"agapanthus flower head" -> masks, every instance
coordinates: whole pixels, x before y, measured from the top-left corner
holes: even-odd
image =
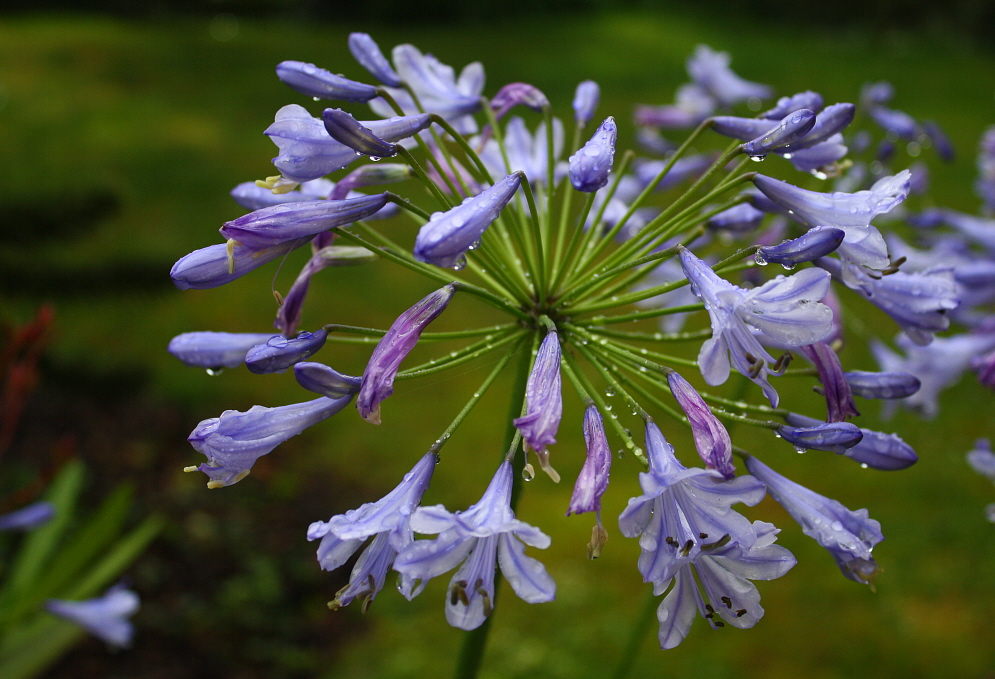
[[[762,481],[773,498],[786,509],[802,528],[804,533],[812,538],[829,551],[846,577],[857,582],[873,586],[879,568],[871,554],[872,550],[883,538],[879,522],[869,518],[867,509],[851,511],[837,501],[820,495],[775,472],[754,457],[748,456],[745,462],[751,474]]]
[[[378,501],[366,504],[331,518],[326,522],[316,521],[309,526],[307,536],[309,541],[321,539],[316,555],[321,568],[329,571],[341,567],[370,537],[374,537],[354,566],[348,585],[339,591],[330,606],[333,610],[347,605],[356,598],[361,598],[365,611],[383,586],[397,554],[413,542],[413,532],[410,526],[411,517],[428,487],[437,462],[435,454],[430,452],[425,454],[394,489]],[[401,585],[402,591],[410,591],[413,583],[404,580]]]
[[[414,257],[420,261],[448,268],[462,268],[467,251],[477,246],[485,231],[511,199],[521,184],[521,174],[512,173],[477,195],[466,199],[459,205],[443,213],[437,213],[419,230],[414,249]]]
[[[393,383],[401,364],[417,343],[424,329],[445,310],[455,291],[454,285],[447,285],[425,297],[399,316],[375,348],[364,372],[357,402],[357,409],[363,418],[374,424],[380,424],[380,403],[393,393]]]
[[[310,63],[295,61],[283,61],[276,68],[278,78],[293,89],[308,96],[322,99],[366,102],[378,96],[377,90],[375,86],[353,81],[320,68]]]
[[[574,487],[567,513],[567,515],[601,510],[601,498],[608,486],[612,453],[604,430],[603,419],[596,405],[591,404],[585,410],[583,431],[586,445],[586,458]]]
[[[167,350],[186,365],[217,371],[224,368],[234,368],[243,364],[247,352],[254,347],[269,340],[273,336],[268,333],[235,333],[202,331],[185,333],[175,337],[170,341]]]
[[[245,355],[245,363],[250,372],[258,374],[266,374],[284,371],[314,354],[324,346],[328,333],[323,328],[312,333],[305,330],[292,339],[279,335],[273,336],[251,348]]]
[[[401,87],[403,83],[371,36],[366,33],[354,32],[349,35],[348,44],[352,56],[372,75],[385,85],[392,87]]]
[[[276,407],[254,406],[245,412],[226,410],[220,417],[207,419],[198,424],[188,438],[193,448],[207,457],[207,462],[195,467],[187,467],[186,471],[201,471],[209,477],[208,488],[217,488],[232,485],[246,477],[258,458],[271,452],[275,447],[309,427],[337,413],[352,400],[350,395],[338,399],[320,398],[308,402]]]
[[[436,539],[415,541],[403,550],[394,563],[394,568],[405,577],[418,582],[411,590],[402,592],[410,599],[420,593],[429,579],[459,567],[450,582],[446,603],[446,618],[451,625],[467,630],[478,628],[491,612],[494,600],[494,578],[498,566],[516,594],[528,603],[548,602],[555,598],[555,583],[540,562],[524,554],[525,544],[543,549],[549,546],[551,540],[542,531],[517,519],[509,504],[513,479],[511,463],[506,461],[500,467],[480,500],[465,511],[452,513],[441,505],[418,508],[412,516],[410,525],[414,532],[439,535]]]
[[[614,158],[617,135],[617,128],[613,117],[609,116],[598,128],[590,140],[569,159],[569,174],[572,185],[576,190],[591,193],[607,185]]]
[[[102,596],[81,601],[49,599],[44,606],[52,614],[75,623],[113,647],[126,647],[130,646],[134,630],[129,618],[136,613],[139,607],[139,598],[137,594],[121,585],[115,585]]]
[[[515,426],[519,429],[526,444],[538,453],[544,469],[549,473],[548,459],[546,448],[556,442],[556,435],[562,414],[562,379],[560,371],[561,351],[559,336],[556,330],[551,328],[547,332],[545,337],[538,350],[526,387],[526,414],[514,420]]]

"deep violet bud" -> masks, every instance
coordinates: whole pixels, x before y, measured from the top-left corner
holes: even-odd
[[[544,470],[552,477],[554,473],[548,466],[548,456],[544,457],[546,447],[557,442],[555,438],[562,414],[562,396],[561,391],[562,379],[560,371],[561,349],[556,329],[549,329],[537,352],[526,386],[526,414],[514,420],[514,424],[522,434],[526,444],[538,453]]]
[[[789,114],[800,109],[808,109],[812,111],[817,112],[821,110],[823,106],[823,99],[821,95],[812,91],[806,91],[790,96],[781,97],[777,102],[775,107],[759,115],[759,117],[771,120],[780,120]]]
[[[396,144],[382,138],[370,128],[358,121],[350,114],[340,109],[327,108],[322,115],[322,121],[327,132],[333,139],[361,154],[377,158],[397,156]],[[429,114],[417,114],[408,116],[401,116],[391,119],[390,137],[394,140],[407,138],[427,128],[432,122]]]
[[[668,374],[668,383],[673,395],[688,418],[699,455],[708,468],[717,470],[727,479],[735,478],[735,470],[732,459],[732,444],[728,432],[694,388],[677,371]]]
[[[752,157],[762,157],[772,151],[791,145],[809,133],[815,124],[816,114],[807,109],[802,109],[789,114],[777,125],[743,145],[743,152]]]
[[[226,223],[220,229],[221,235],[249,248],[258,250],[316,235],[334,228],[350,224],[373,214],[387,204],[387,193],[339,200],[318,200],[278,205],[258,210]]]
[[[173,338],[170,342],[167,350],[186,365],[211,370],[237,367],[243,363],[247,352],[253,347],[270,339],[272,334],[244,333],[232,333],[203,331],[184,333]]]
[[[840,453],[845,457],[853,460],[863,466],[885,471],[895,471],[904,469],[915,463],[918,459],[915,451],[898,436],[860,428],[863,437],[858,444]],[[797,427],[810,427],[822,424],[819,420],[794,413],[789,413],[784,417],[789,425]]]
[[[474,247],[490,224],[495,220],[520,186],[523,177],[518,173],[512,173],[478,195],[466,199],[459,205],[443,213],[434,213],[429,221],[421,227],[416,239],[414,255],[417,260],[441,267],[462,268],[466,252]]]
[[[584,464],[575,484],[567,515],[601,510],[601,498],[608,486],[612,454],[604,429],[602,417],[597,407],[592,404],[586,408],[583,428],[587,454]]]
[[[366,33],[355,32],[350,34],[348,40],[349,49],[356,61],[382,83],[391,87],[401,87],[403,83],[371,36]]]
[[[30,530],[45,524],[55,516],[55,508],[51,502],[39,501],[26,506],[18,510],[0,516],[0,531],[17,530]]]
[[[222,286],[267,263],[283,256],[292,250],[307,243],[307,238],[279,243],[271,247],[257,249],[236,243],[229,253],[228,244],[222,243],[197,250],[183,257],[175,263],[170,273],[175,286],[180,289],[207,289]]]
[[[293,89],[305,95],[322,99],[366,102],[378,96],[376,87],[347,79],[311,64],[297,61],[284,61],[276,67],[278,78]]]
[[[130,645],[134,631],[132,623],[127,619],[138,610],[140,604],[138,594],[120,585],[115,585],[102,596],[81,601],[50,599],[45,603],[46,610],[54,615],[77,624],[112,646],[122,648]]]
[[[761,136],[775,128],[778,124],[772,120],[739,117],[735,116],[714,116],[711,120],[713,130],[719,134],[743,141],[747,141]]]
[[[375,348],[364,372],[357,402],[357,409],[362,417],[373,424],[380,424],[380,403],[393,393],[393,383],[400,365],[417,343],[424,329],[445,310],[455,291],[455,285],[447,285],[425,297],[399,316]]]
[[[243,479],[258,458],[271,452],[277,445],[299,434],[305,429],[337,413],[348,404],[352,397],[346,396],[339,399],[320,398],[307,402],[275,407],[254,406],[245,412],[227,410],[218,418],[207,419],[198,424],[188,438],[192,446],[207,457],[207,462],[197,466],[186,467],[184,471],[202,471],[211,479],[207,484],[210,489],[232,485]]]
[[[870,518],[866,509],[851,511],[837,501],[820,495],[800,485],[775,472],[752,456],[747,456],[745,463],[751,474],[765,484],[770,495],[787,510],[802,528],[804,533],[815,540],[830,552],[845,577],[872,587],[879,568],[872,556],[872,550],[883,538],[879,522]]]
[[[299,362],[294,367],[294,371],[298,384],[308,390],[333,399],[341,398],[358,392],[362,382],[362,377],[345,375],[324,364],[313,362]]]
[[[832,422],[830,423],[821,423],[808,427],[794,427],[785,425],[778,429],[777,433],[786,441],[802,451],[812,449],[827,451],[839,454],[859,443],[863,436],[859,428],[855,424],[844,422]]]
[[[778,263],[789,269],[800,263],[808,262],[831,253],[841,245],[847,233],[839,228],[824,226],[819,226],[813,228],[798,238],[783,241],[777,245],[760,247],[754,258],[758,264]]]
[[[600,101],[600,89],[598,84],[592,80],[585,80],[578,84],[572,104],[575,115],[575,121],[580,126],[586,125],[593,117]]]
[[[283,372],[295,364],[309,357],[322,348],[327,338],[327,331],[320,329],[313,333],[304,331],[299,333],[297,337],[289,339],[281,335],[276,335],[269,338],[263,343],[257,345],[248,351],[245,357],[245,363],[250,372],[258,374],[266,374]]]
[[[541,112],[550,105],[545,94],[533,85],[519,82],[505,85],[492,99],[490,103],[496,119],[500,120],[508,111],[518,105],[522,105],[536,112]]]
[[[800,347],[800,349],[816,367],[827,404],[828,415],[826,422],[844,422],[849,416],[859,416],[850,386],[844,375],[839,357],[830,345],[825,340]]]
[[[572,186],[579,191],[591,193],[598,190],[606,185],[613,165],[617,135],[617,128],[613,117],[609,116],[599,127],[589,141],[569,159],[569,174]]]
[[[913,395],[919,390],[921,383],[917,377],[909,373],[903,372],[883,372],[849,371],[842,374],[854,394],[869,399],[900,399]]]

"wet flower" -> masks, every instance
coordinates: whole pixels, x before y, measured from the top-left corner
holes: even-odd
[[[539,455],[543,469],[550,473],[546,448],[556,442],[556,435],[562,414],[561,376],[560,371],[561,352],[558,333],[551,329],[547,333],[538,350],[526,387],[526,414],[514,420],[515,426],[519,429],[526,444]]]
[[[596,406],[592,404],[586,408],[584,419],[584,435],[587,453],[584,464],[575,484],[567,514],[601,511],[601,498],[608,486],[611,461],[611,450],[605,434],[602,417]]]
[[[272,335],[268,333],[234,333],[203,331],[184,333],[173,338],[170,342],[167,351],[187,365],[215,371],[224,368],[236,368],[244,362],[246,354],[253,347],[270,339]]]
[[[261,374],[283,372],[295,364],[311,356],[323,347],[328,333],[323,328],[313,333],[303,331],[294,338],[288,338],[278,335],[272,337],[250,349],[245,356],[245,363],[250,372]]]
[[[735,470],[732,460],[732,445],[728,432],[694,388],[678,372],[671,372],[668,376],[668,383],[673,395],[687,416],[699,455],[709,469],[715,469],[728,479],[735,477]]]
[[[513,477],[510,462],[503,462],[480,500],[465,511],[452,513],[441,505],[417,508],[410,521],[411,528],[418,533],[437,534],[437,539],[413,541],[397,558],[394,567],[402,576],[418,582],[405,595],[411,599],[423,590],[428,580],[460,566],[450,582],[446,604],[446,618],[451,625],[466,630],[478,628],[492,612],[494,597],[494,577],[498,566],[516,594],[528,603],[548,602],[555,598],[555,584],[540,562],[524,554],[525,544],[543,549],[549,546],[551,540],[542,531],[517,519],[509,504]]]
[[[295,61],[284,61],[277,66],[276,71],[280,80],[295,90],[308,96],[323,99],[363,102],[369,101],[378,95],[376,87],[353,81],[319,68],[313,64]]]
[[[570,178],[572,186],[579,191],[588,192],[593,192],[607,185],[613,162],[617,135],[617,131],[614,118],[608,117],[599,127],[589,141],[574,155],[570,157]]]

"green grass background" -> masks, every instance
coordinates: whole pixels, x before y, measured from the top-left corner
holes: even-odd
[[[527,81],[542,89],[565,118],[576,82],[592,77],[602,85],[601,115],[615,114],[624,129],[619,146],[631,144],[630,112],[635,103],[667,103],[685,78],[684,60],[699,42],[732,53],[735,70],[784,94],[815,88],[830,102],[855,100],[864,81],[885,79],[896,85],[895,107],[942,124],[961,154],[953,166],[933,164],[934,194],[945,206],[975,211],[973,154],[981,131],[994,121],[995,57],[956,35],[932,31],[783,29],[770,16],[727,23],[711,15],[631,13],[494,22],[468,27],[387,27],[241,20],[232,39],[216,40],[210,19],[134,23],[90,16],[25,16],[0,18],[0,204],[4,206],[0,312],[23,323],[42,300],[55,303],[58,327],[35,412],[76,423],[94,494],[124,478],[142,491],[135,512],[166,511],[171,527],[131,576],[144,601],[134,650],[110,656],[91,639],[49,676],[171,677],[445,677],[454,665],[462,634],[444,624],[442,578],[411,604],[388,588],[365,617],[354,607],[332,614],[323,607],[348,575],[320,573],[304,535],[307,524],[380,497],[436,438],[486,372],[400,385],[377,429],[345,413],[276,449],[239,486],[209,493],[201,476],[179,472],[199,459],[182,439],[199,420],[222,411],[303,400],[290,375],[252,376],[238,369],[213,378],[182,366],[164,352],[170,337],[189,330],[266,331],[276,308],[269,294],[272,266],[219,290],[178,292],[168,283],[168,269],[179,256],[217,241],[216,227],[241,213],[226,194],[237,183],[271,174],[272,144],[261,134],[280,105],[305,102],[277,82],[272,67],[282,59],[308,60],[351,77],[364,78],[345,47],[349,30],[369,31],[384,48],[408,41],[458,67],[477,59],[486,66],[489,94],[506,82]],[[883,569],[876,594],[842,577],[829,557],[768,500],[748,514],[783,526],[780,540],[800,563],[783,579],[759,585],[767,614],[754,630],[711,632],[700,619],[682,647],[659,651],[653,627],[645,629],[630,677],[992,677],[995,669],[990,619],[995,602],[995,529],[982,515],[995,490],[966,466],[963,456],[977,437],[993,434],[991,394],[969,379],[945,394],[943,418],[927,423],[906,412],[881,424],[876,404],[864,403],[863,426],[897,431],[920,452],[920,463],[900,474],[867,470],[823,452],[800,456],[768,436],[737,428],[733,437],[797,480],[881,520],[887,540],[875,552]],[[637,545],[619,536],[614,518],[637,491],[637,466],[629,457],[616,462],[604,512],[611,537],[600,561],[583,558],[591,520],[563,515],[582,457],[581,404],[569,394],[555,460],[566,481],[557,487],[541,477],[526,487],[518,515],[552,535],[553,546],[540,556],[559,585],[555,603],[531,607],[502,590],[485,662],[484,677],[601,677],[613,673],[650,593],[635,569]],[[398,273],[382,262],[363,270],[326,271],[315,280],[304,326],[335,322],[385,326],[431,286]],[[447,447],[426,502],[462,508],[477,499],[500,453],[508,382],[500,384]],[[318,357],[353,373],[361,371],[368,348],[334,345]],[[819,403],[799,385],[781,390],[814,411]],[[874,369],[855,344],[844,355],[849,366]],[[487,318],[487,311],[467,302],[459,317]],[[893,327],[873,313],[867,323],[891,336]],[[298,265],[291,262],[279,279],[285,290]],[[691,449],[687,436],[672,436],[680,452]],[[114,209],[92,208],[111,195]]]

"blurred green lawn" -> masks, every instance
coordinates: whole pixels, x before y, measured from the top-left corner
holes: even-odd
[[[732,53],[735,71],[785,94],[815,88],[830,102],[855,100],[864,81],[889,80],[896,87],[895,107],[942,125],[961,154],[953,167],[932,163],[935,195],[954,208],[973,212],[974,154],[981,131],[994,121],[995,59],[953,35],[892,31],[823,33],[779,28],[765,20],[731,26],[706,16],[629,14],[441,29],[316,26],[242,20],[230,40],[215,39],[208,20],[131,23],[103,18],[38,16],[0,19],[0,203],[8,208],[0,264],[3,317],[24,321],[41,301],[55,302],[58,330],[46,374],[58,393],[101,427],[100,448],[85,445],[97,489],[127,476],[148,492],[135,513],[164,508],[174,521],[159,547],[133,574],[144,601],[136,650],[107,659],[99,643],[91,641],[50,676],[75,676],[82,666],[99,667],[104,676],[357,677],[445,676],[454,663],[462,635],[443,622],[444,578],[411,603],[386,590],[365,617],[354,607],[332,614],[323,608],[347,575],[319,573],[304,535],[307,524],[379,497],[443,429],[484,373],[399,385],[380,428],[339,417],[280,447],[235,488],[208,493],[200,476],[178,473],[199,458],[181,439],[199,420],[227,410],[302,400],[290,375],[255,377],[237,369],[214,379],[182,366],[163,351],[172,335],[195,329],[265,332],[272,320],[269,267],[220,290],[178,292],[168,282],[168,268],[184,253],[219,241],[215,229],[241,212],[226,194],[237,183],[271,174],[272,145],[261,133],[281,105],[303,101],[276,81],[272,66],[284,59],[308,60],[351,77],[364,77],[345,47],[349,30],[367,30],[385,48],[408,41],[458,67],[477,59],[485,64],[490,94],[509,81],[527,81],[541,88],[565,117],[577,82],[591,77],[602,85],[601,114],[627,121],[634,103],[666,104],[685,77],[683,62],[699,42]],[[630,676],[848,677],[995,676],[995,653],[988,625],[995,600],[995,529],[982,515],[995,490],[966,466],[963,456],[978,436],[992,435],[992,394],[969,380],[946,394],[944,416],[928,423],[904,412],[882,425],[875,404],[864,402],[862,426],[898,431],[920,453],[920,463],[903,473],[876,473],[818,452],[798,457],[783,444],[768,453],[782,471],[853,508],[868,507],[888,538],[875,553],[883,568],[876,593],[843,578],[829,557],[768,500],[749,516],[775,521],[800,564],[783,579],[759,585],[767,615],[754,630],[710,632],[700,619],[682,647],[663,653],[648,629]],[[531,607],[502,590],[485,666],[485,677],[610,677],[649,593],[635,569],[637,545],[620,537],[614,518],[637,491],[637,465],[628,457],[616,463],[604,513],[611,538],[599,561],[583,558],[591,520],[563,515],[582,456],[579,403],[568,395],[556,459],[566,481],[556,488],[543,477],[527,486],[518,515],[552,535],[553,546],[540,556],[559,585],[557,602]],[[332,322],[385,326],[430,285],[395,293],[412,282],[380,262],[367,271],[329,271],[316,278],[304,327]],[[426,502],[460,507],[476,500],[498,457],[506,405],[497,389],[448,446]],[[352,372],[361,371],[367,347],[334,345],[319,357]],[[747,448],[765,452],[774,439],[738,429],[733,435]],[[851,349],[844,358],[857,368],[873,369],[868,358]],[[297,270],[291,262],[278,280],[284,291]],[[620,146],[631,146],[632,129],[624,124]],[[790,398],[812,399],[801,384]],[[678,451],[691,444],[678,434]]]

